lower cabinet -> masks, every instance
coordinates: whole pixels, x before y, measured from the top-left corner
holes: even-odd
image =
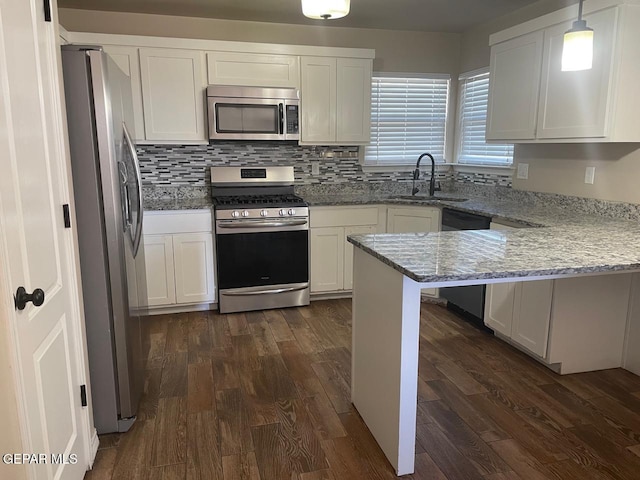
[[[311,271],[311,293],[339,292],[352,289],[353,277],[353,246],[347,242],[347,236],[353,234],[361,234],[380,233],[384,232],[384,219],[385,211],[384,207],[373,206],[363,207],[312,207],[310,215]]]
[[[390,233],[436,232],[440,231],[441,215],[441,210],[436,207],[390,207],[387,211],[387,232]],[[422,294],[434,298],[438,297],[438,288],[422,289]]]
[[[485,325],[542,358],[546,357],[548,341],[554,280],[541,280],[540,281],[512,282],[487,285],[485,307]],[[490,228],[494,230],[512,230],[514,227],[492,223]]]
[[[210,211],[158,212],[146,212],[144,226],[144,239],[148,298],[149,306],[153,307],[203,304],[215,302],[214,254],[211,215]]]
[[[559,373],[566,374],[619,367],[623,366],[623,355],[632,274],[591,276],[487,285],[485,308],[485,324],[507,341],[529,353]],[[513,228],[492,223],[490,229],[507,230]]]

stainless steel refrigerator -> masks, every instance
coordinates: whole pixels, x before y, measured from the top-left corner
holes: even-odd
[[[141,240],[143,211],[140,171],[134,144],[133,117],[130,80],[100,47],[67,45],[62,47],[62,61],[69,135],[75,205],[90,374],[91,395],[95,424],[98,434],[128,430],[134,422],[143,384],[143,353],[141,329],[146,309],[146,281],[143,244]]]

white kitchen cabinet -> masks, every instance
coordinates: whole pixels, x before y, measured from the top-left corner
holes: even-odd
[[[295,55],[260,54],[237,52],[207,52],[207,71],[208,83],[214,85],[226,85],[300,88],[300,65],[299,56]]]
[[[441,215],[440,209],[435,207],[389,207],[387,211],[387,233],[411,233],[434,232],[440,231]],[[422,294],[436,299],[439,295],[439,289],[435,288],[422,289]]]
[[[553,280],[538,280],[540,281],[510,282],[487,285],[486,289],[484,322],[490,328],[540,357],[546,358],[553,291]],[[494,223],[489,227],[493,230],[512,230],[516,228]]]
[[[207,210],[145,212],[143,231],[148,292],[148,299],[150,307],[175,307],[199,305],[207,305],[215,301],[215,267],[211,212]]]
[[[372,65],[372,59],[316,57],[301,57],[301,143],[314,144],[367,144],[370,140],[370,108]]]
[[[487,115],[487,127],[486,136],[487,140],[500,139],[535,139],[539,90],[539,81],[542,61],[543,39],[543,31],[538,31],[506,41],[494,46],[491,50],[490,67],[490,88]]]
[[[316,143],[328,143],[335,142],[336,136],[336,104],[337,100],[336,89],[336,59],[321,57],[302,57],[301,62],[301,142]]]
[[[145,137],[147,142],[192,143],[207,143],[207,135],[205,111],[205,93],[206,85],[204,51],[157,48],[139,48],[144,115]]]
[[[323,227],[321,228],[312,228],[310,233],[311,251],[311,283],[311,292],[315,293],[317,292],[338,291],[344,289],[344,270],[345,232],[343,227]]]
[[[633,128],[640,105],[640,96],[636,95],[640,65],[637,61],[637,46],[640,42],[640,4],[627,0],[604,0],[586,2],[584,18],[589,27],[595,29],[593,67],[589,70],[566,72],[561,71],[561,61],[564,32],[570,28],[576,14],[576,6],[571,6],[490,36],[491,52],[490,93],[488,103],[487,140],[521,143],[627,142],[640,142],[640,130]]]
[[[162,305],[168,305],[175,304],[176,300],[175,281],[173,250],[173,242],[172,235],[144,235],[144,242],[146,271],[148,304],[150,307]]]
[[[584,16],[588,24],[594,31],[594,57],[592,69],[573,72],[562,72],[560,67],[562,55],[564,33],[571,27],[569,22],[544,30],[544,49],[537,132],[538,138],[606,137],[608,133],[610,111],[613,107],[611,86],[614,55],[614,45],[618,12],[615,7]]]
[[[213,270],[214,261],[213,256],[213,234],[209,233],[193,233],[173,235],[173,242],[176,299],[176,303],[197,303],[213,301],[215,297],[214,275]]]
[[[142,88],[140,74],[140,64],[138,47],[113,45],[104,45],[104,50],[114,61],[120,68],[126,74],[130,77],[132,96],[133,115],[135,120],[134,129],[134,137],[137,142],[144,142],[145,138],[144,117],[142,94]]]
[[[347,235],[356,234],[380,233],[385,231],[385,208],[377,206],[351,206],[349,207],[312,207],[310,214],[310,232],[311,252],[310,273],[311,293],[319,293],[348,291],[352,289],[353,277],[353,247],[347,240]]]

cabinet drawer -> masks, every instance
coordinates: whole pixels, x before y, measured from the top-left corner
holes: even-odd
[[[354,207],[334,208],[320,207],[312,208],[310,214],[310,227],[346,226],[369,225],[378,225],[379,207],[375,206],[372,207],[368,206],[366,207]]]
[[[145,212],[143,226],[143,231],[145,235],[156,234],[190,233],[195,232],[212,232],[212,215],[210,210],[186,210],[182,211],[156,212]]]

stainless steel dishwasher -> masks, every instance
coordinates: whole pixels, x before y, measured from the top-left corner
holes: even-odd
[[[473,285],[469,286],[440,288],[440,296],[448,301],[447,308],[459,313],[473,324],[483,329],[488,329],[484,324],[484,310],[486,285]],[[491,218],[483,216],[455,210],[447,208],[443,208],[442,213],[442,231],[477,230],[486,229],[490,229]]]

